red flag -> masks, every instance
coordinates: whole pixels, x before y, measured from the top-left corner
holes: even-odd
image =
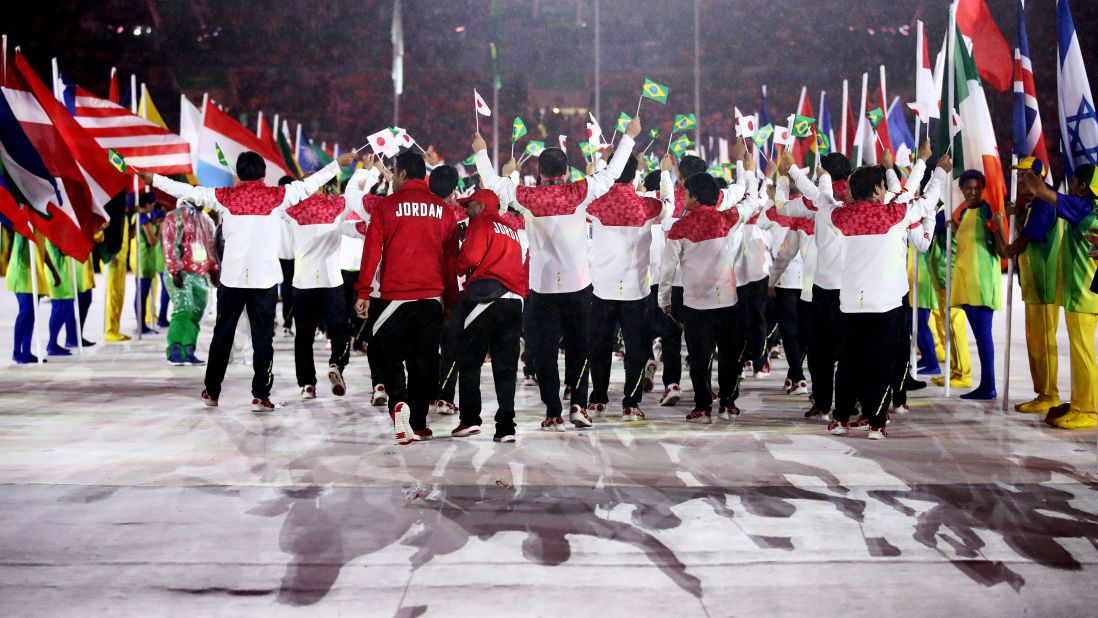
[[[108,100],[113,103],[120,104],[121,98],[120,100],[119,88],[116,69],[112,67],[111,72]]]
[[[957,24],[963,34],[973,41],[973,55],[980,77],[988,84],[1000,92],[1007,92],[1012,86],[1012,56],[1010,46],[996,24],[984,0],[959,0],[956,11]]]
[[[29,240],[34,241],[34,236],[29,224],[29,219],[27,211],[17,203],[11,193],[4,187],[0,185],[0,213],[10,221],[11,221],[13,230]]]
[[[881,161],[885,148],[894,156],[895,152],[891,144],[887,121],[888,113],[888,107],[883,82],[879,87],[877,95],[878,97],[878,106],[885,115],[885,119],[880,122],[876,130],[879,140],[876,145],[877,161]]]
[[[798,166],[805,167],[805,155],[810,151],[815,151],[815,139],[813,135],[808,138],[801,138],[795,140],[793,148],[793,156]],[[807,96],[807,92],[806,88],[802,88],[797,114],[808,117],[815,118],[811,102]],[[819,162],[813,162],[814,165]]]

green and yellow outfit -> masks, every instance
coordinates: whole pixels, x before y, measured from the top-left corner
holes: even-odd
[[[991,222],[993,212],[989,204],[982,202],[962,209],[958,215],[960,220],[956,232],[956,253],[951,291],[950,307],[959,307],[964,310],[976,341],[978,354],[981,364],[981,380],[976,390],[961,396],[967,399],[991,399],[997,396],[994,367],[994,345],[991,332],[993,313],[1002,307],[1002,287],[1001,262],[996,250],[995,232]]]
[[[939,343],[945,342],[945,309],[949,307],[950,341],[950,382],[952,387],[964,387],[971,386],[971,359],[967,343],[967,331],[963,310],[951,306],[946,302],[945,291],[947,262],[946,243],[946,227],[944,213],[938,212],[935,230],[935,237],[927,253],[928,279],[934,288],[936,308],[933,313],[935,329]],[[955,259],[957,248],[957,237],[953,234],[951,250]],[[933,379],[935,384],[943,386],[945,376]],[[955,275],[950,285],[957,285]],[[940,358],[944,361],[944,349]]]
[[[1095,349],[1095,337],[1098,324],[1098,295],[1090,289],[1096,270],[1095,261],[1086,255],[1092,246],[1085,236],[1098,234],[1098,200],[1086,197],[1068,196],[1060,194],[1057,201],[1057,215],[1066,222],[1061,248],[1061,270],[1060,303],[1064,307],[1070,347],[1071,371],[1071,400],[1069,412],[1055,421],[1056,426],[1072,429],[1092,429],[1098,426],[1098,361]]]
[[[1029,366],[1036,396],[1034,400],[1016,405],[1015,410],[1030,413],[1045,413],[1050,408],[1060,404],[1057,381],[1058,373],[1058,350],[1056,340],[1060,310],[1058,295],[1060,291],[1061,247],[1063,225],[1056,216],[1055,208],[1042,200],[1034,199],[1026,209],[1019,236],[1028,239],[1028,243],[1018,258],[1022,299],[1025,304],[1025,329]]]

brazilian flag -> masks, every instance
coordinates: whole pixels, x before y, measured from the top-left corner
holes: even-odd
[[[112,166],[116,168],[120,172],[125,173],[127,168],[126,162],[124,157],[114,149],[108,149],[108,159]]]
[[[671,144],[671,151],[677,156],[681,156],[694,144],[687,135],[682,135]]]
[[[534,156],[538,156],[545,150],[545,146],[543,141],[529,141],[524,151],[526,155]]]
[[[623,112],[619,116],[617,121],[616,130],[624,134],[628,126],[632,119],[632,117],[627,114]]]
[[[569,167],[569,181],[574,182],[584,179],[584,174],[580,170],[574,167]]]
[[[816,133],[816,143],[818,154],[821,157],[830,153],[830,140],[829,136],[823,133]]]
[[[597,148],[590,143],[591,142],[580,142],[579,146],[583,154],[588,156],[593,155],[597,153]]]
[[[715,178],[724,178],[724,169],[719,165],[717,166],[712,166],[708,167],[706,171]]]
[[[884,119],[884,113],[881,108],[878,107],[866,113],[866,117],[870,122],[872,128],[875,132],[879,125]]]
[[[650,139],[654,140],[658,138],[661,133],[661,129],[656,128],[652,128],[649,132]]]
[[[527,134],[527,129],[523,120],[519,116],[514,118],[512,130],[512,142],[515,142],[522,137]]]
[[[812,125],[816,123],[816,119],[798,114],[795,118],[791,131],[793,137],[800,138],[806,137],[812,134],[813,129]]]
[[[683,131],[688,130],[697,126],[696,116],[693,114],[688,114],[684,115],[676,113],[673,125],[673,132],[678,131]]]
[[[646,171],[650,171],[659,169],[659,159],[654,155],[649,154],[645,154],[643,157]]]
[[[668,87],[646,78],[645,77],[642,89],[642,97],[651,99],[662,104],[666,104],[669,91]]]
[[[773,125],[768,123],[756,131],[752,138],[758,148],[765,148],[774,132]]]

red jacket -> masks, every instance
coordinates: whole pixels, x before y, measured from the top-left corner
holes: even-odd
[[[385,300],[414,300],[443,296],[449,282],[446,276],[446,265],[452,261],[457,249],[456,231],[458,222],[452,208],[432,193],[424,180],[413,179],[405,182],[397,192],[378,201],[372,211],[370,224],[367,229],[359,279],[356,289],[359,299],[366,299],[373,290],[372,281],[380,263],[381,298]]]
[[[497,281],[509,290],[523,297],[527,297],[528,287],[528,274],[523,262],[523,252],[517,233],[499,213],[498,208],[488,205],[479,215],[471,218],[457,262],[458,274],[470,273],[465,284],[480,279],[492,279]]]

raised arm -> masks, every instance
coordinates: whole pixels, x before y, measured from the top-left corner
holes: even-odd
[[[492,191],[499,197],[501,204],[515,204],[521,211],[522,205],[517,203],[516,196],[516,189],[517,185],[511,178],[498,175],[487,153],[485,140],[478,132],[474,137],[472,145],[475,154],[476,168],[481,179],[481,183],[483,187]]]
[[[339,165],[337,161],[333,161],[327,165],[303,180],[294,181],[285,186],[285,194],[280,208],[284,210],[302,201],[311,196],[338,174],[339,170]]]
[[[176,181],[166,177],[143,170],[140,174],[146,183],[179,199],[191,202],[200,207],[219,212],[224,212],[224,207],[216,200],[215,189],[206,187],[196,186]]]
[[[614,153],[606,167],[587,177],[587,193],[583,205],[587,204],[608,192],[612,187],[614,183],[621,175],[628,160],[632,155],[632,151],[635,144],[634,140],[640,131],[639,116],[631,120],[624,135],[619,141]]]

